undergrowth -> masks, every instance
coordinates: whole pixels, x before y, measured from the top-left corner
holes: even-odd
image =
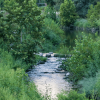
[[[27,66],[26,64],[23,64],[21,60],[19,61],[20,60],[15,61],[11,55],[11,54],[6,51],[4,51],[0,49],[0,100],[44,100],[38,92],[34,83],[30,82],[29,81],[28,76],[25,72],[25,70]],[[16,70],[15,68],[16,66]]]

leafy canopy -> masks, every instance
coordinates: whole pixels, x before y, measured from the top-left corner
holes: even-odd
[[[100,10],[99,12],[100,6],[100,2],[97,2],[97,5],[93,6],[91,3],[90,8],[88,11],[87,18],[92,27],[96,27],[97,25],[97,23],[100,18]]]
[[[77,17],[76,9],[74,4],[75,3],[71,1],[73,0],[64,0],[64,3],[61,4],[60,9],[60,10],[61,24],[65,26],[68,26],[74,23]]]
[[[4,8],[7,13],[8,13],[5,20],[6,22],[6,26],[7,26],[6,30],[5,35],[7,39],[7,43],[8,43],[10,47],[9,49],[9,51],[11,47],[13,49],[11,50],[16,57],[17,59],[17,57],[21,57],[22,59],[27,61],[28,62],[32,61],[33,56],[35,56],[32,54],[36,52],[36,47],[38,44],[39,46],[42,39],[42,35],[41,30],[43,23],[43,17],[41,16],[41,12],[39,8],[37,7],[36,2],[35,0],[6,0],[4,3]]]

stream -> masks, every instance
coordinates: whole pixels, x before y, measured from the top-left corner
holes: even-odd
[[[63,78],[67,77],[64,75],[68,75],[68,73],[62,70],[60,71],[57,70],[61,64],[61,60],[65,59],[63,58],[59,58],[55,57],[52,55],[53,56],[49,57],[45,63],[46,64],[40,64],[36,66],[32,69],[31,68],[29,72],[28,70],[28,74],[31,82],[32,80],[36,85],[38,90],[42,95],[46,97],[50,96],[51,98],[49,99],[53,100],[57,100],[57,94],[61,93],[62,91],[63,90],[69,92],[72,88],[71,82],[70,84],[66,79]],[[81,31],[66,31],[66,38],[65,43],[66,47],[69,47],[67,48],[71,47],[71,50],[75,45],[75,40],[77,35],[80,36],[82,36]],[[86,34],[87,36],[90,35],[86,32],[83,33]],[[94,38],[94,33],[93,36]]]
[[[53,100],[57,100],[57,94],[62,92],[62,90],[66,91],[70,91],[71,89],[71,85],[68,81],[67,82],[64,78],[67,72],[66,72],[63,70],[58,70],[61,63],[61,60],[65,59],[63,58],[59,58],[55,57],[52,55],[53,56],[49,57],[45,63],[46,64],[42,64],[36,65],[33,69],[29,69],[31,70],[27,72],[29,76],[31,82],[32,81],[33,81],[37,87],[38,91],[42,94],[42,96],[46,97],[50,96],[50,99]]]

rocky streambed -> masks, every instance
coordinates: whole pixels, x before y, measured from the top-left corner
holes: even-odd
[[[59,92],[60,94],[62,90],[66,91],[70,91],[72,87],[71,83],[70,83],[63,78],[67,77],[69,74],[69,73],[65,71],[58,67],[61,65],[61,60],[64,60],[65,58],[54,57],[54,53],[45,54],[47,53],[40,55],[42,56],[46,56],[48,57],[47,61],[43,64],[39,64],[37,65],[32,69],[31,69],[27,72],[29,76],[31,82],[32,80],[36,85],[39,92],[43,95],[48,98],[49,95],[51,99],[52,100],[57,100],[57,95]]]

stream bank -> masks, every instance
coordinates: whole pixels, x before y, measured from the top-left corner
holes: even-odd
[[[67,76],[69,75],[68,72],[63,70],[64,69],[59,68],[60,64],[61,66],[62,60],[66,59],[64,58],[62,58],[54,57],[54,53],[50,55],[52,56],[50,57],[48,57],[46,62],[43,64],[39,64],[34,67],[32,68],[34,69],[30,69],[27,73],[30,79],[30,81],[33,81],[37,87],[38,91],[44,96],[47,98],[50,98],[51,100],[55,100],[57,99],[57,95],[59,92],[60,94],[62,90],[69,92],[72,88],[72,84],[70,83],[66,80],[65,81],[66,74]],[[46,53],[42,55],[44,56],[48,55],[46,54]]]

